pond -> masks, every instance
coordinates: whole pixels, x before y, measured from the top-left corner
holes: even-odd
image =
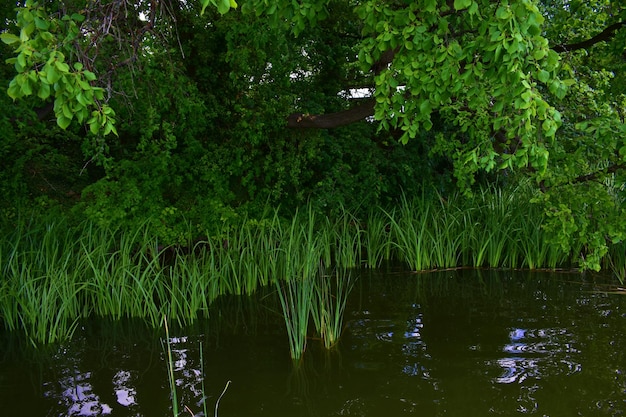
[[[599,278],[573,273],[553,273],[465,270],[420,274],[389,271],[359,271],[346,307],[344,334],[335,350],[326,351],[317,340],[311,340],[299,367],[290,360],[285,326],[276,294],[269,290],[252,297],[223,297],[215,303],[210,319],[198,322],[193,328],[169,328],[179,402],[201,416],[204,390],[208,414],[224,417],[375,416],[520,416],[626,416],[626,294],[608,292]],[[159,417],[172,416],[168,385],[166,352],[162,344],[164,334],[132,321],[111,322],[97,320],[81,323],[71,343],[39,350],[32,349],[21,337],[3,335],[0,363],[0,408],[5,416],[127,416]]]

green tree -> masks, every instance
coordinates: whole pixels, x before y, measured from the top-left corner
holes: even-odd
[[[120,187],[121,179],[141,178],[137,199],[152,188],[157,207],[179,199],[182,184],[196,184],[194,190],[209,185],[218,202],[305,200],[314,189],[341,177],[368,172],[347,161],[346,153],[363,151],[355,135],[363,134],[377,146],[376,158],[391,158],[385,149],[397,149],[397,142],[414,146],[428,177],[450,165],[457,185],[469,193],[478,173],[530,179],[538,186],[534,202],[545,205],[549,231],[563,247],[583,256],[585,267],[597,268],[609,245],[624,240],[626,229],[624,206],[624,168],[626,155],[624,57],[626,10],[621,1],[523,0],[374,1],[328,0],[286,1],[242,0],[241,12],[225,13],[237,4],[226,0],[191,2],[155,0],[133,4],[125,2],[66,0],[38,2],[27,0],[17,13],[16,29],[3,32],[2,40],[15,50],[11,61],[17,73],[9,86],[10,97],[34,96],[53,102],[57,124],[64,129],[73,120],[89,125],[93,137],[86,148],[92,154],[111,155],[110,177],[100,184],[118,187],[121,196],[134,186]],[[336,140],[354,141],[336,159],[328,160],[339,147],[330,145]],[[325,131],[357,122],[361,125],[351,131]],[[118,132],[121,141],[102,140],[103,133]],[[371,170],[367,183],[394,163]],[[312,171],[330,163],[329,176]],[[146,174],[152,167],[160,181],[150,180]],[[202,127],[193,128],[192,118],[203,119]],[[124,126],[121,133],[113,108]]]

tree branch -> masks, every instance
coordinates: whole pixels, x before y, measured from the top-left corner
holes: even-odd
[[[363,102],[349,109],[333,113],[317,115],[309,115],[298,113],[290,115],[287,120],[287,126],[293,128],[306,128],[329,129],[347,125],[374,115],[374,111],[375,99],[368,99]]]
[[[571,183],[582,183],[595,180],[600,176],[614,173],[622,169],[626,169],[626,164],[613,164],[604,169],[598,171],[583,175],[577,177],[572,180]]]
[[[552,47],[555,52],[559,53],[578,50],[588,48],[598,43],[603,41],[607,41],[613,38],[618,30],[626,26],[626,22],[619,22],[609,26],[599,33],[591,38],[581,42],[571,44],[563,45],[563,44]]]
[[[349,109],[333,113],[316,115],[311,115],[300,113],[290,114],[287,119],[287,126],[291,128],[308,128],[329,129],[344,126],[364,119],[374,115],[375,100],[370,98]],[[377,61],[372,66],[370,71],[377,75],[389,66],[398,50],[398,48],[385,51]]]

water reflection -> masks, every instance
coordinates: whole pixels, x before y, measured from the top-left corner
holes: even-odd
[[[530,329],[514,328],[509,333],[510,342],[504,345],[502,350],[509,355],[496,361],[503,370],[503,374],[494,379],[496,383],[508,384],[517,382],[522,383],[528,378],[540,379],[543,371],[552,374],[562,372],[560,365],[566,365],[565,373],[569,375],[581,371],[582,366],[573,355],[579,352],[573,347],[571,341],[576,339],[575,335],[563,328]]]
[[[120,370],[113,376],[113,389],[114,389],[118,404],[119,404],[125,407],[129,407],[137,404],[136,401],[136,390],[131,384],[131,372],[124,370]]]
[[[59,398],[61,404],[67,407],[67,416],[92,416],[107,415],[111,414],[112,409],[108,404],[104,403],[94,391],[90,382],[91,372],[86,372],[82,373],[75,370],[75,374],[62,379],[58,381],[59,388],[55,387],[44,392],[44,396],[55,398]],[[57,391],[58,388],[62,389],[60,395]]]
[[[312,338],[302,366],[295,372],[291,364],[279,304],[272,305],[269,297],[259,297],[254,308],[233,308],[237,300],[223,299],[224,310],[215,319],[192,328],[172,331],[170,340],[180,404],[187,405],[199,416],[206,400],[210,415],[227,380],[234,381],[220,404],[219,416],[238,417],[394,416],[417,415],[426,417],[510,415],[526,414],[555,417],[584,416],[618,416],[626,414],[626,297],[586,291],[589,286],[540,279],[530,274],[528,278],[509,275],[481,276],[472,271],[423,276],[407,275],[362,279],[348,302],[345,332],[336,350],[327,352]],[[139,327],[124,332],[123,337],[111,337],[109,328],[96,321],[79,329],[74,340],[43,359],[26,358],[23,346],[13,352],[0,351],[0,405],[3,415],[64,416],[168,417],[172,416],[162,335]],[[200,361],[199,344],[203,342],[204,364]],[[201,390],[203,381],[207,392],[205,398]]]

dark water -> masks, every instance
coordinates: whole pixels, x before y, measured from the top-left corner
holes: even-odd
[[[362,273],[349,298],[344,337],[336,350],[327,352],[313,339],[300,366],[296,370],[290,361],[284,324],[275,295],[269,293],[250,298],[222,298],[215,306],[211,319],[197,324],[194,328],[171,329],[175,373],[180,401],[201,416],[203,371],[208,415],[214,415],[216,402],[228,381],[233,381],[219,403],[219,417],[378,416],[514,416],[526,414],[540,416],[626,416],[626,295],[601,292],[608,287],[578,274],[481,271],[457,271],[432,274]],[[0,416],[93,416],[100,415],[157,417],[172,416],[162,331],[147,330],[141,323],[95,321],[82,324],[72,343],[34,352],[25,341],[4,335],[0,359]],[[204,359],[201,366],[200,342]]]

